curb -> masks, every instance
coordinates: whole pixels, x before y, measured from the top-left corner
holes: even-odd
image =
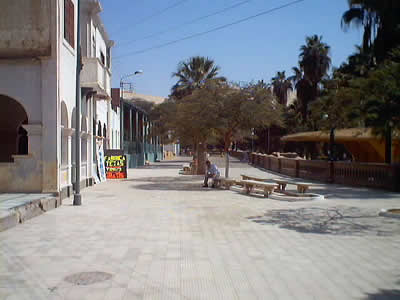
[[[28,203],[22,204],[8,210],[0,212],[0,232],[4,231],[15,226],[19,223],[22,223],[26,221],[58,207],[62,205],[62,200],[58,197],[45,197],[47,198],[37,199],[32,201]]]

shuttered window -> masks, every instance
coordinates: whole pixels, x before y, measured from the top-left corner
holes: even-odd
[[[65,39],[72,48],[74,48],[75,44],[75,16],[74,3],[70,0],[64,0],[64,37]]]

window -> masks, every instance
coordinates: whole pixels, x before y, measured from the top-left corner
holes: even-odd
[[[95,36],[93,36],[92,41],[92,57],[96,57],[96,40]]]
[[[110,62],[111,58],[111,51],[109,47],[106,49],[106,56],[107,68],[110,69],[111,65],[111,60]]]
[[[75,14],[74,3],[70,0],[64,0],[64,37],[65,39],[72,48],[74,48],[75,44]]]
[[[105,57],[102,51],[100,51],[100,58],[103,65],[105,66]]]

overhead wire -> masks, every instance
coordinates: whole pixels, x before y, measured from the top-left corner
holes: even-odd
[[[181,28],[186,25],[190,25],[197,22],[208,18],[217,15],[224,13],[232,9],[236,8],[240,6],[248,3],[252,1],[253,0],[246,0],[235,4],[209,14],[198,17],[189,21],[185,22],[173,27],[171,27],[165,30],[161,31],[133,40],[120,43],[117,44],[117,47],[121,46],[126,46],[136,42],[152,38]]]
[[[161,10],[157,11],[156,12],[145,17],[139,21],[135,23],[130,23],[129,26],[131,26],[131,27],[139,25],[146,22],[151,19],[164,13],[169,10],[174,8],[190,0],[180,0],[168,6]],[[129,25],[124,25],[117,30],[114,31],[116,32],[120,32],[122,28],[123,28]]]
[[[307,0],[296,0],[290,2],[259,13],[245,18],[240,19],[236,21],[226,24],[201,32],[197,33],[178,39],[154,46],[140,50],[129,52],[125,54],[115,57],[114,60],[117,60],[126,57],[144,53],[153,50],[158,49],[187,40],[191,39],[211,33],[217,31],[224,29],[231,26],[239,24],[258,17],[289,7]]]

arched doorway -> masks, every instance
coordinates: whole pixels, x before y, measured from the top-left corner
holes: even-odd
[[[28,124],[28,117],[26,112],[22,105],[17,101],[5,95],[0,95],[0,101],[1,105],[0,114],[0,139],[1,143],[0,152],[0,162],[13,162],[12,155],[19,154],[23,155],[28,153],[28,138],[26,130],[20,125]]]

